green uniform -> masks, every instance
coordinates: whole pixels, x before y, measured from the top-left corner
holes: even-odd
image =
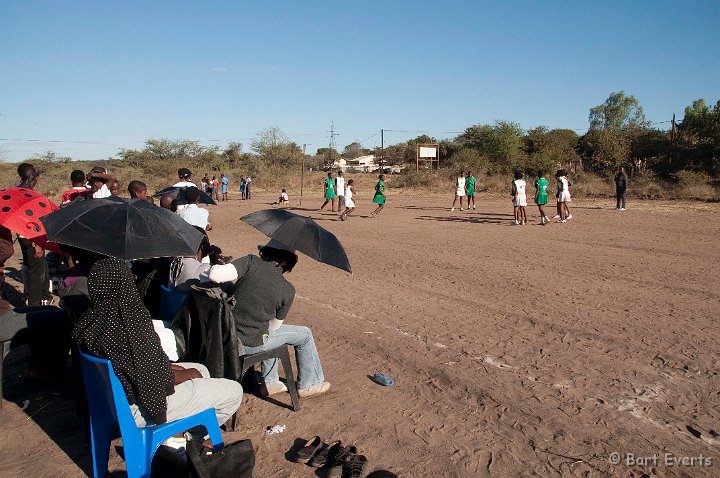
[[[328,199],[334,199],[336,196],[335,188],[335,184],[334,180],[330,178],[326,178],[325,181],[325,198]]]
[[[385,204],[385,198],[384,194],[385,190],[384,182],[381,180],[376,184],[375,189],[375,193],[374,197],[372,201],[376,204],[381,205]]]
[[[475,186],[476,178],[473,176],[466,179],[466,193],[468,197],[474,196],[475,194]]]
[[[538,192],[536,202],[537,205],[547,205],[548,199],[547,190],[549,186],[549,183],[543,176],[534,182]]]

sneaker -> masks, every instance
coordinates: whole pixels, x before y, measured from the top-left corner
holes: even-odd
[[[526,225],[526,220],[522,220],[522,225]]]
[[[453,207],[452,206],[451,211],[454,211],[456,209]]]
[[[472,209],[475,210],[476,208],[475,204],[474,206],[473,204]]]
[[[569,220],[573,218],[573,217],[570,213],[566,218],[566,220]]]
[[[460,210],[461,211],[465,210],[461,207]]]
[[[282,382],[278,381],[273,383],[268,384],[264,384],[261,388],[261,394],[265,396],[269,396],[288,391],[287,386]]]
[[[515,220],[514,222],[513,220],[513,225],[520,225],[519,221]]]
[[[566,223],[566,220],[561,220],[563,219],[556,221],[559,223]]]
[[[541,225],[544,225],[545,223],[545,218],[543,217],[541,217]]]
[[[552,219],[560,219],[560,215],[556,215],[558,214],[554,215]]]
[[[352,456],[345,466],[345,475],[349,478],[362,478],[366,476],[365,473],[368,463],[367,458],[363,455],[356,455]]]
[[[620,211],[624,211],[627,209],[625,208],[620,208]]]
[[[326,392],[330,387],[330,383],[326,381],[319,383],[305,389],[299,389],[298,392],[299,396],[305,398],[314,395],[320,394]]]
[[[551,221],[546,215],[545,218],[544,217],[546,223],[550,223]]]

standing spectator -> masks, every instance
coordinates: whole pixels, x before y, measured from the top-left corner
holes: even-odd
[[[18,236],[18,241],[20,245],[23,257],[23,263],[28,269],[27,300],[27,306],[51,305],[52,301],[52,296],[49,290],[49,281],[50,281],[48,264],[45,258],[45,252],[42,247],[19,235]],[[34,189],[38,180],[38,173],[32,164],[24,163],[18,167],[18,173],[20,177],[19,186],[29,189]]]
[[[221,183],[222,201],[226,201],[227,200],[228,188],[229,179],[223,174],[221,174],[221,178],[220,183]]]
[[[131,199],[135,199],[144,200],[147,198],[147,187],[145,183],[137,180],[134,180],[129,183],[128,187],[128,191]]]
[[[111,174],[108,174],[105,168],[97,166],[91,169],[90,173],[88,173],[87,178],[89,184],[92,197],[97,199],[111,196],[110,190],[107,184],[110,182],[115,180],[115,176]]]
[[[70,203],[78,196],[84,195],[88,192],[88,188],[86,186],[86,176],[84,172],[80,170],[74,170],[71,174],[70,179],[72,184],[72,188],[63,192],[62,194],[61,205],[65,205]]]
[[[214,175],[213,174],[212,181],[213,192],[214,198],[215,200],[219,200],[219,196],[218,192],[219,186],[219,182],[216,176]]]
[[[251,178],[249,175],[246,179],[246,194],[245,199],[248,199],[248,201],[251,197]]]
[[[616,209],[622,211],[626,210],[626,198],[627,194],[628,178],[626,174],[623,166],[620,166],[616,175],[615,174],[616,197]]]
[[[242,176],[241,175],[240,182],[240,186],[241,200],[247,199],[246,198],[246,181],[244,177]]]

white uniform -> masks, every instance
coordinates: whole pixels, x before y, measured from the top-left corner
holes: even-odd
[[[571,202],[571,200],[568,181],[566,177],[563,176],[557,179],[562,183],[562,191],[559,192],[558,198],[558,202]]]
[[[345,190],[345,178],[341,177],[337,176],[339,177],[336,177],[336,190],[338,195],[343,195]]]
[[[456,185],[457,187],[456,192],[456,196],[460,197],[464,197],[466,195],[465,192],[465,184],[466,178],[464,177],[459,177],[458,176]]]
[[[344,189],[344,206],[347,208],[354,208],[355,204],[352,198],[354,193],[352,191],[349,187]]]
[[[517,207],[522,206],[527,206],[526,191],[526,181],[522,179],[519,179],[514,181],[516,192],[515,199],[514,197],[513,205]]]

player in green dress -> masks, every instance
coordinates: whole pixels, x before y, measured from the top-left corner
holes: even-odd
[[[332,172],[328,172],[327,177],[324,181],[324,196],[325,200],[320,209],[321,211],[330,201],[332,210],[334,212],[336,211],[335,204],[336,204],[335,197],[336,199],[335,183]]]
[[[384,207],[385,201],[385,194],[384,175],[380,173],[379,180],[375,187],[375,193],[372,201],[379,205],[370,215],[375,218]]]
[[[548,199],[547,190],[549,186],[549,183],[545,177],[545,173],[540,170],[538,179],[535,182],[536,193],[535,194],[535,201],[538,207],[539,211],[541,215],[541,224],[544,225],[550,222],[550,220],[546,215],[544,207],[547,203]]]
[[[475,197],[475,187],[476,179],[471,171],[468,172],[465,184],[467,200],[467,205],[468,209],[476,209],[475,204],[474,195]]]

